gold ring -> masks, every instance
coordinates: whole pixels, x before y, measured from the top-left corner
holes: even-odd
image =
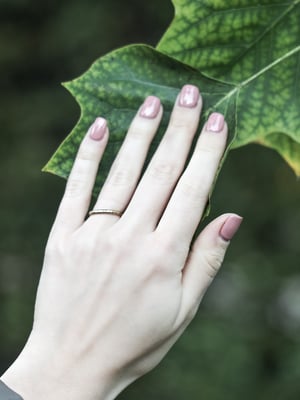
[[[122,212],[117,210],[111,209],[95,209],[90,211],[89,212],[89,216],[100,214],[104,214],[113,215],[120,217],[122,216]]]

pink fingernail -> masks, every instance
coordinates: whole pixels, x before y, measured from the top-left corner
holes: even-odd
[[[185,85],[182,89],[180,94],[179,101],[179,105],[183,107],[192,108],[196,107],[198,103],[200,95],[199,90],[196,86],[190,85]]]
[[[144,118],[148,118],[151,119],[156,118],[159,112],[161,103],[159,99],[157,97],[153,96],[148,96],[150,97],[147,97],[142,106],[140,111],[139,115]]]
[[[90,138],[94,140],[99,141],[104,137],[107,128],[107,124],[106,119],[98,117],[91,126],[89,130],[89,134]]]
[[[243,220],[243,218],[237,215],[230,215],[223,225],[219,233],[222,238],[227,241],[230,241],[234,236],[238,230]]]
[[[212,132],[218,133],[222,131],[224,127],[225,121],[224,117],[222,114],[216,113],[212,113],[209,117],[208,122],[207,120],[206,130]]]

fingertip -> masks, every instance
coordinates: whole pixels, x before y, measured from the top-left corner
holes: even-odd
[[[231,241],[238,231],[243,220],[243,217],[240,216],[236,214],[230,214],[222,225],[220,230],[219,231],[219,236],[224,240],[227,242]]]
[[[139,111],[139,116],[143,118],[150,119],[154,119],[158,116],[161,109],[161,102],[159,98],[155,96],[148,96],[145,100]]]
[[[206,131],[213,133],[219,133],[223,132],[226,128],[226,123],[224,115],[220,113],[215,112],[211,114],[210,115],[206,124]]]
[[[217,217],[208,223],[202,230],[196,238],[195,243],[194,241],[194,246],[201,247],[206,243],[211,243],[211,245],[218,245],[220,238],[224,243],[224,239],[220,236],[220,232],[227,219],[233,214],[229,213],[225,213]]]
[[[214,248],[222,248],[225,252],[229,245],[230,242],[238,231],[241,224],[243,220],[243,218],[237,214],[233,213],[225,213],[216,218],[209,223],[200,233],[194,242],[193,247],[195,251],[201,251],[205,249]]]
[[[101,117],[97,117],[94,122],[90,127],[88,131],[88,137],[93,140],[96,141],[101,141],[105,136],[108,130],[107,123],[106,119],[105,119]]]
[[[178,97],[178,104],[180,107],[189,108],[195,108],[202,100],[200,92],[197,86],[189,84],[185,84],[182,88]]]

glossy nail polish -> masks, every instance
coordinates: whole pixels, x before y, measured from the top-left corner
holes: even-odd
[[[182,89],[180,94],[179,101],[179,105],[183,107],[192,108],[196,107],[198,103],[200,95],[199,93],[199,89],[195,86],[191,85],[185,85]]]
[[[98,117],[100,118],[96,118],[95,122],[92,124],[89,130],[89,134],[90,138],[94,140],[99,141],[104,137],[107,128],[107,124],[106,119]]]
[[[159,112],[161,103],[160,104],[160,100],[156,97],[154,96],[151,96],[147,97],[142,106],[140,110],[140,111],[139,115],[144,118],[148,118],[151,119],[156,118]]]
[[[206,130],[212,132],[218,133],[222,131],[224,127],[225,121],[224,117],[222,114],[218,113],[212,113],[209,117],[208,121],[207,122]]]
[[[230,241],[234,236],[238,230],[243,220],[243,218],[237,215],[232,215],[228,217],[228,218],[225,222],[221,228],[220,233],[219,233],[222,238],[227,241]]]

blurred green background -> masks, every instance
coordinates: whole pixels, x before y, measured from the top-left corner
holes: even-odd
[[[79,118],[79,109],[72,97],[60,86],[60,82],[69,80],[83,73],[96,58],[121,45],[142,42],[155,45],[173,17],[173,9],[169,0],[153,0],[149,3],[138,0],[55,0],[42,2],[35,0],[0,0],[0,151],[1,157],[0,194],[0,370],[4,371],[21,350],[31,327],[34,299],[43,258],[43,250],[65,183],[59,178],[39,172],[42,167]],[[300,273],[299,269],[300,249],[300,185],[290,169],[275,152],[253,145],[231,153],[220,176],[214,195],[212,217],[223,212],[234,211],[246,217],[242,228],[233,242],[221,272],[206,295],[195,321],[157,369],[133,385],[121,395],[119,399],[191,399],[221,400],[279,399],[292,400],[300,398]]]

